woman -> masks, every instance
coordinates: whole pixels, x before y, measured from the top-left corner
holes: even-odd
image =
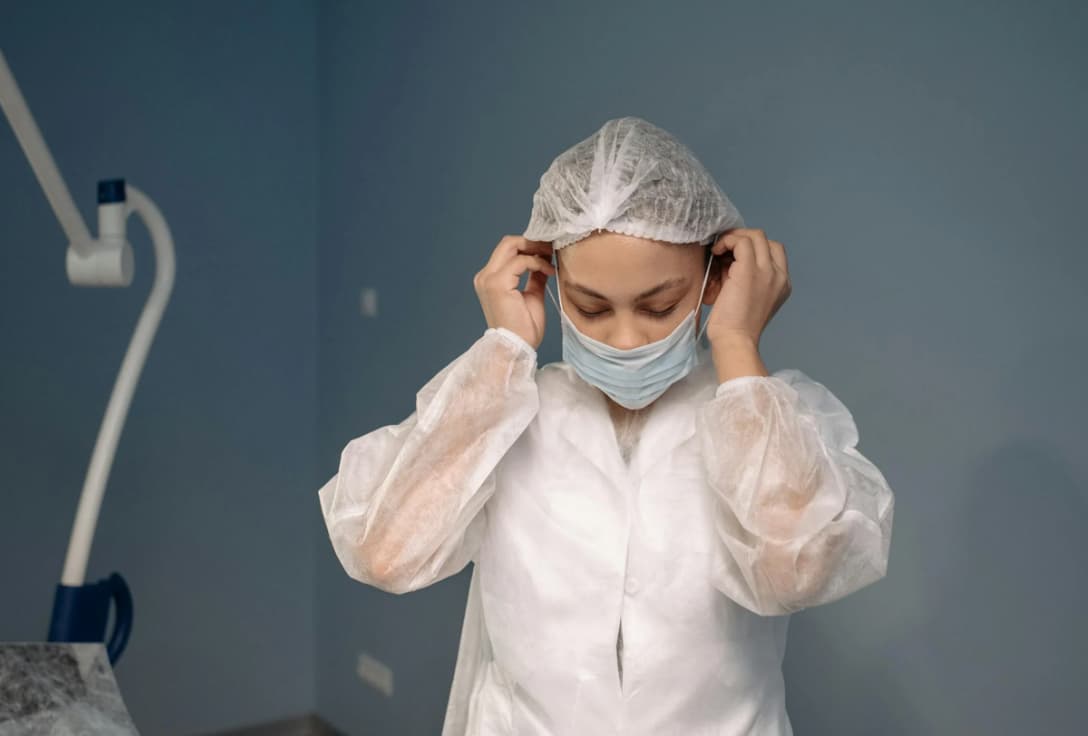
[[[395,594],[418,590],[475,563],[443,734],[768,734],[791,734],[781,668],[790,613],[841,598],[886,575],[894,496],[880,471],[855,448],[859,438],[851,413],[829,390],[794,368],[768,373],[757,352],[761,332],[791,292],[784,246],[749,227],[690,151],[666,132],[639,118],[619,118],[559,156],[542,177],[525,235],[504,237],[474,281],[488,327],[479,340],[420,389],[412,416],[348,442],[336,475],[318,492],[333,548],[349,576]],[[556,275],[564,361],[536,368],[536,352],[545,331],[545,286]],[[699,346],[697,332],[705,331],[710,348]],[[713,305],[704,324],[700,305]]]

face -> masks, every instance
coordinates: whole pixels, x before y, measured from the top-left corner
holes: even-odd
[[[559,283],[564,311],[577,328],[586,335],[618,349],[632,349],[667,337],[697,304],[706,269],[707,247],[694,244],[672,244],[604,231],[600,231],[576,243],[559,250]],[[720,287],[720,267],[716,261],[711,269],[702,303],[713,304]]]

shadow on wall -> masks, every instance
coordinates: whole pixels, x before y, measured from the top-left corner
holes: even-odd
[[[830,615],[834,621],[834,611],[840,604],[833,603],[816,615],[796,614],[791,622],[786,666],[787,688],[787,708],[795,734],[834,734],[838,736],[868,736],[875,733],[884,736],[917,736],[934,732],[926,725],[925,704],[909,697],[903,683],[898,680],[901,664],[895,661],[892,654],[902,642],[889,641],[879,646],[862,646],[851,648],[851,631],[822,623]],[[880,608],[875,603],[869,610],[876,611]],[[877,601],[882,594],[871,592]],[[801,664],[797,667],[790,666],[791,662]],[[848,617],[853,621],[857,614]]]
[[[1088,521],[1088,486],[1055,447],[1026,439],[993,449],[972,467],[962,493],[948,492],[947,521],[930,532],[943,538],[922,539],[915,549],[924,560],[901,564],[924,570],[918,583],[929,604],[907,603],[903,621],[873,622],[875,635],[892,633],[892,639],[850,649],[850,630],[834,629],[833,605],[808,619],[801,613],[791,625],[788,658],[801,665],[787,691],[791,718],[798,733],[881,734],[895,735],[984,733],[1010,736],[1031,733],[1077,733],[1083,730],[1076,708],[1088,678],[1088,640],[1083,631],[1084,610],[1088,610],[1088,586],[1084,586]],[[872,634],[858,631],[861,642]]]
[[[926,652],[935,669],[915,674],[937,679],[947,710],[948,732],[1006,734],[1083,732],[1083,722],[1073,723],[1088,677],[1088,654],[1084,632],[1084,612],[1088,607],[1088,586],[1084,586],[1086,557],[1085,530],[1088,523],[1086,484],[1054,447],[1025,439],[996,449],[973,468],[959,522],[963,550],[940,574],[938,598],[943,604],[926,627],[933,635]]]

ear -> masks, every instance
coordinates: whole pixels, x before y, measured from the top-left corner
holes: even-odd
[[[713,305],[721,290],[723,273],[721,257],[714,256],[703,297],[702,303],[706,305]]]

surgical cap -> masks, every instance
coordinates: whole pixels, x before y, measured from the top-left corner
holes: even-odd
[[[601,229],[647,239],[676,243],[710,243],[719,232],[744,225],[740,214],[692,152],[671,134],[636,116],[609,120],[596,132],[559,155],[541,177],[534,199],[529,223],[523,237],[532,240],[551,242],[556,249],[570,245]]]

